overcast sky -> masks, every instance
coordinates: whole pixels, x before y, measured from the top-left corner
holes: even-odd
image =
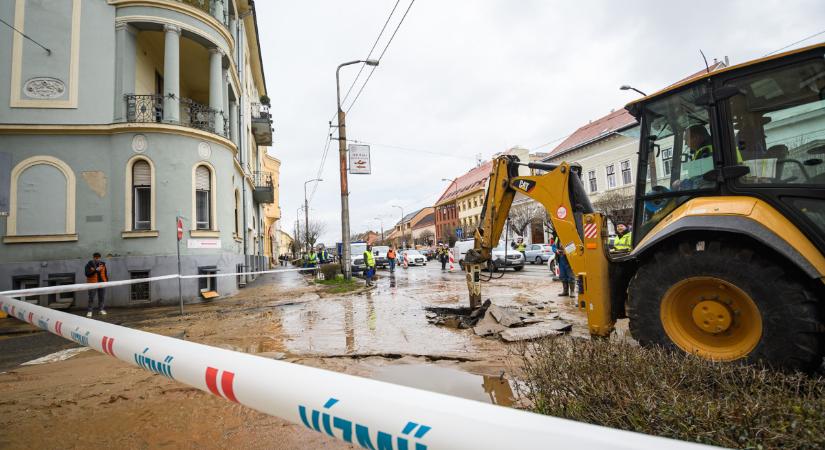
[[[677,4],[661,1],[552,1],[416,0],[373,76],[347,117],[348,138],[402,148],[372,145],[372,175],[350,175],[351,231],[378,230],[381,216],[386,230],[396,224],[401,212],[390,205],[403,205],[405,214],[433,203],[448,184],[440,179],[456,177],[474,166],[477,153],[487,160],[494,153],[519,145],[538,151],[549,151],[555,144],[538,147],[616,109],[634,98],[633,92],[617,89],[625,83],[650,93],[704,67],[698,49],[702,49],[710,61],[728,56],[733,64],[754,59],[825,29],[825,9],[820,1],[697,1]],[[303,183],[317,175],[328,132],[327,123],[335,113],[335,68],[339,63],[365,58],[396,0],[328,0],[256,1],[266,80],[274,117],[275,137],[271,153],[281,160],[280,195],[284,231],[292,233],[297,210],[303,203]],[[320,241],[331,244],[341,239],[337,140],[333,141],[309,212],[327,225]],[[411,0],[401,0],[373,56],[378,56]],[[342,96],[350,86],[360,66],[342,68]],[[345,105],[346,109],[369,71],[368,67]],[[798,46],[823,41],[823,34]]]

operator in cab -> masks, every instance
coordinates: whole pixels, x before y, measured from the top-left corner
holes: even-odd
[[[616,252],[629,252],[632,248],[632,234],[629,230],[626,224],[622,223],[618,223],[616,226],[617,237],[613,245],[613,250]]]

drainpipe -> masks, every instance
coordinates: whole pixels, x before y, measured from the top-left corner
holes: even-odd
[[[238,151],[241,170],[243,225],[242,233],[243,245],[244,264],[246,266],[248,225],[247,217],[246,186],[246,180],[244,170],[245,159],[244,158],[244,141],[246,137],[246,127],[243,120],[244,114],[244,94],[243,90],[244,84],[244,74],[241,62],[242,58],[241,51],[243,46],[241,40],[241,31],[243,22],[239,14],[238,25],[236,28],[236,66],[238,69],[238,76],[240,84],[239,89],[239,116],[238,121],[240,128],[238,135]]]

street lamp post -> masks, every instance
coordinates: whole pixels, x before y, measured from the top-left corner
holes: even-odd
[[[643,92],[631,86],[627,85],[622,85],[621,87],[620,85],[620,90],[632,90],[640,94],[644,97],[645,97],[648,95]]]
[[[405,236],[404,225],[404,221],[403,223],[404,216],[403,207],[396,205],[392,205],[392,207],[397,208],[399,208],[401,212],[401,218],[400,223],[401,231],[402,245],[406,243]]]
[[[371,66],[376,66],[380,63],[376,60],[357,60],[340,64],[336,70],[336,86],[339,151],[340,186],[341,192],[342,238],[342,258],[341,262],[343,269],[345,279],[350,280],[352,276],[350,262],[350,227],[349,218],[348,195],[347,167],[346,160],[346,136],[345,113],[341,108],[340,89],[340,79],[339,74],[341,68],[352,64],[365,63]]]
[[[383,245],[384,237],[383,220],[381,218],[377,217],[373,219],[376,220],[378,220],[380,223],[381,235],[382,246]]]
[[[306,189],[307,184],[311,182],[316,181],[320,182],[324,180],[320,178],[308,180],[304,182],[304,195],[305,201],[304,205],[305,215],[305,229],[306,249],[308,254],[310,250],[308,220],[308,210],[309,212],[308,203]]]

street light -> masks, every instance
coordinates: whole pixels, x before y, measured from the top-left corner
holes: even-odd
[[[405,237],[404,225],[403,221],[404,217],[403,207],[396,205],[390,205],[395,208],[399,208],[401,212],[401,218],[400,222],[401,232],[402,244],[403,246],[406,242]]]
[[[383,244],[384,238],[383,219],[379,218],[380,217],[375,217],[374,220],[378,220],[380,222],[381,236],[382,246]]]
[[[304,206],[300,206],[296,211],[295,233],[294,237],[296,244],[293,248],[298,249],[297,244],[297,240],[299,239],[300,235],[299,223],[300,211],[306,208]],[[296,256],[297,258],[297,255],[293,255]]]
[[[304,182],[304,196],[305,200],[304,204],[305,216],[305,232],[306,244],[307,254],[310,251],[308,221],[308,210],[309,212],[308,203],[306,189],[307,184],[311,182],[316,181],[320,182],[324,180],[320,178],[308,180]]]
[[[635,91],[643,96],[648,96],[645,93],[631,86],[627,85],[622,85],[620,88],[620,90],[631,90]]]
[[[350,231],[348,198],[348,185],[346,167],[346,136],[345,113],[341,108],[340,87],[340,69],[346,66],[361,63],[365,63],[370,66],[378,66],[379,61],[369,59],[352,61],[340,64],[336,70],[336,85],[337,107],[339,151],[340,187],[341,191],[342,255],[341,261],[345,279],[350,280],[352,276],[350,262]]]

